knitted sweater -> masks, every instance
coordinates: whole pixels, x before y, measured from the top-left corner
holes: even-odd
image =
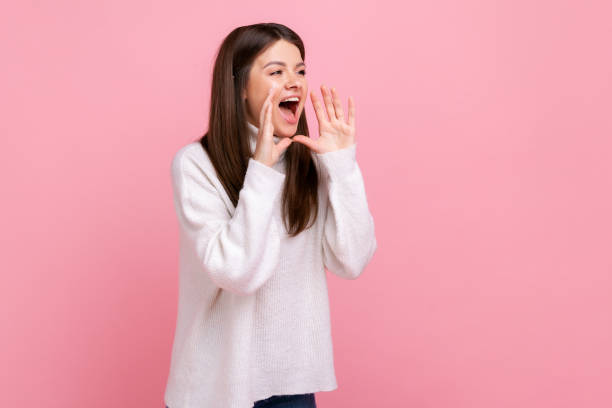
[[[323,154],[312,153],[321,175],[319,190],[319,214],[314,226],[290,238],[281,221],[282,190],[285,181],[284,154],[272,168],[250,157],[237,206],[233,205],[226,193],[207,154],[199,142],[192,142],[178,150],[172,159],[171,172],[174,204],[179,226],[179,276],[178,313],[164,400],[168,408],[252,408],[254,401],[277,395],[330,391],[337,388],[333,357],[326,270],[344,279],[357,279],[377,249],[373,219],[368,207],[362,175],[356,161],[356,145]],[[258,128],[248,123],[251,148],[255,149]]]

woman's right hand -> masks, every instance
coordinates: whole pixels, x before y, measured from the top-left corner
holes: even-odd
[[[272,167],[278,160],[280,156],[288,147],[294,141],[288,137],[283,138],[277,143],[275,143],[273,137],[274,128],[272,122],[273,96],[275,96],[282,87],[272,86],[269,91],[267,97],[262,106],[260,113],[259,124],[260,122],[259,131],[257,137],[257,142],[253,158],[258,161],[270,167]]]

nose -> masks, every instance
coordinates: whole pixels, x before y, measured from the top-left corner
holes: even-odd
[[[285,82],[285,86],[287,89],[296,88],[301,88],[301,83],[302,85],[301,77],[296,73],[292,73],[294,74],[290,74],[288,79],[286,83]]]

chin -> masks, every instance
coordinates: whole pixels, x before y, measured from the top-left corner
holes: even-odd
[[[276,118],[274,125],[274,135],[281,137],[291,137],[295,135],[297,131],[299,121],[294,124],[287,122],[282,116]]]
[[[274,133],[276,136],[283,137],[291,137],[295,135],[297,131],[297,124],[293,125],[284,123],[279,126],[275,126],[274,129]]]

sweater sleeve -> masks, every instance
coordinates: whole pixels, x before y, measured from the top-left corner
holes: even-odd
[[[316,155],[321,167],[322,175],[327,187],[328,195],[328,205],[323,234],[323,259],[325,267],[334,274],[345,279],[356,279],[361,273],[372,257],[377,247],[373,217],[369,211],[363,178],[356,160],[356,143],[347,148]]]
[[[186,154],[177,154],[172,162],[172,173],[175,207],[180,224],[204,271],[217,286],[237,294],[245,295],[253,293],[269,279],[279,262],[280,248],[280,228],[273,216],[276,211],[280,211],[280,201],[285,175],[268,166],[250,157],[244,181],[234,213],[230,214],[221,197],[209,178],[217,176],[204,171],[196,159]]]

